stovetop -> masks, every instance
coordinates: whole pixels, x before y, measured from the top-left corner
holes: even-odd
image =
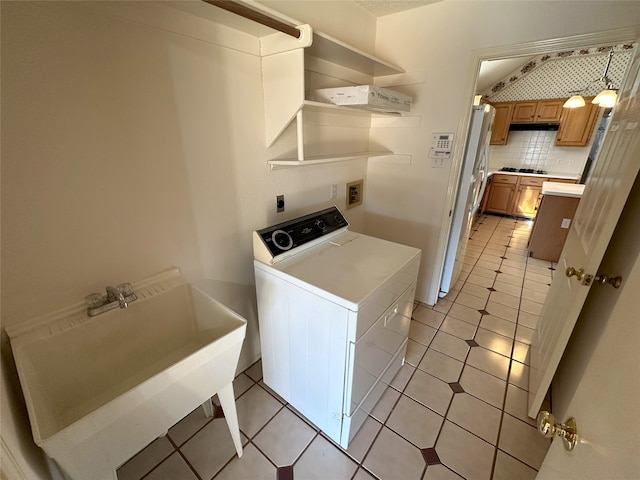
[[[537,169],[524,168],[506,167],[502,167],[499,171],[510,172],[524,173],[535,174],[539,174],[543,175],[548,173],[549,172],[543,170]]]

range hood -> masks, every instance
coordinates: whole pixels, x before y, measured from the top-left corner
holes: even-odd
[[[560,128],[558,123],[515,123],[517,124],[512,123],[509,127],[509,131],[556,131]]]

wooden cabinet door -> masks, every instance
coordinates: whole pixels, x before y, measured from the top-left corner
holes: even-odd
[[[528,101],[524,102],[516,102],[514,106],[512,118],[510,123],[520,123],[533,122],[535,119],[538,103],[537,101]]]
[[[517,192],[516,199],[513,206],[512,214],[520,217],[535,218],[541,199],[541,187],[526,185],[522,185],[518,187]]]
[[[490,145],[505,145],[507,141],[513,108],[514,104],[510,102],[505,103],[497,103],[493,105],[496,111],[490,141]]]
[[[564,100],[543,100],[538,103],[536,111],[536,122],[560,122],[561,116],[563,109]]]
[[[491,193],[487,203],[487,211],[496,212],[494,213],[510,214],[515,190],[515,184],[509,184],[497,183],[493,182],[491,189]]]
[[[591,99],[585,99],[586,105],[580,108],[567,109],[563,109],[560,125],[556,138],[555,145],[562,146],[586,146],[589,142],[597,119],[599,115],[599,107],[591,103]]]

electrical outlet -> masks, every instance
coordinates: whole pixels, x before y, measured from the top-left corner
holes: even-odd
[[[346,193],[347,209],[352,208],[358,205],[362,204],[363,196],[363,178],[346,184]]]
[[[330,194],[330,199],[336,199],[337,197],[337,184],[333,184],[331,185]]]
[[[280,213],[285,211],[285,206],[284,195],[277,195],[276,200],[276,209],[277,213]]]

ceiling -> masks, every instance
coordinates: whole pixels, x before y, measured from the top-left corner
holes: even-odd
[[[442,0],[351,0],[373,15],[379,17],[404,11],[430,4],[435,3]]]

